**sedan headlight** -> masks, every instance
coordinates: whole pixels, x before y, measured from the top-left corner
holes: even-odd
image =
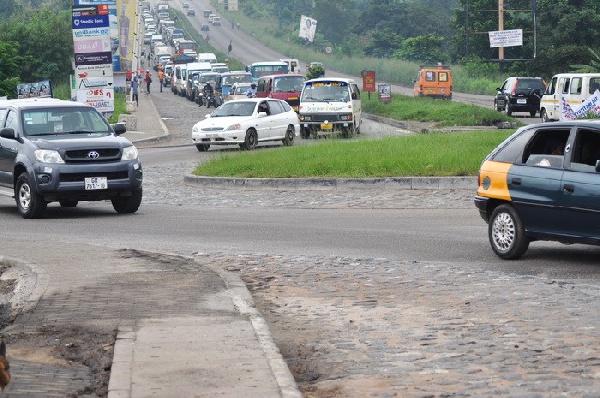
[[[224,130],[241,130],[241,125],[238,123],[239,124],[234,124],[229,126]]]
[[[132,145],[124,148],[123,149],[121,160],[134,160],[138,158],[138,151],[136,147]]]
[[[55,150],[39,149],[34,151],[35,157],[37,161],[44,163],[61,164],[65,163],[58,151]]]

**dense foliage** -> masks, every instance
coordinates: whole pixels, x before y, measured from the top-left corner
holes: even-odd
[[[293,1],[245,0],[239,4],[246,15],[271,21],[279,21],[283,35],[303,42],[298,36],[300,14],[304,14],[318,20],[317,34],[313,43],[304,43],[317,49],[330,46],[340,53],[382,58],[401,59],[423,63],[469,63],[479,65],[484,73],[491,62],[498,70],[499,54],[497,48],[490,48],[488,32],[499,30],[498,11],[498,0],[297,0]],[[556,73],[572,70],[571,65],[583,66],[582,70],[598,70],[592,60],[599,51],[598,47],[600,32],[596,27],[600,21],[600,3],[596,0],[504,0],[504,29],[523,29],[523,46],[505,48],[504,61],[500,66],[506,73],[536,75],[549,77]]]
[[[11,0],[1,0],[0,6],[0,96],[16,97],[16,85],[25,82],[31,82],[48,79],[58,82],[67,82],[72,72],[71,64],[73,49],[69,1],[53,2],[44,2],[40,0],[23,1]]]

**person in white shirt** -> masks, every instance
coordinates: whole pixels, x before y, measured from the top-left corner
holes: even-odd
[[[250,87],[247,91],[246,94],[247,97],[252,98],[256,97],[257,92],[257,88],[256,83],[252,83]]]

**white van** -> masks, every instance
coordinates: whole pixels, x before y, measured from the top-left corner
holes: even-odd
[[[302,138],[316,137],[321,134],[330,134],[335,131],[340,132],[344,138],[360,133],[362,106],[360,96],[360,91],[356,82],[352,79],[332,77],[322,77],[306,81],[301,94],[298,111],[301,129],[300,134]]]
[[[185,69],[182,73],[182,78],[174,80],[177,87],[176,91],[179,95],[188,97],[190,93],[187,93],[188,83],[188,77],[194,72],[204,72],[211,71],[211,64],[207,62],[194,62],[185,64]]]
[[[215,54],[213,53],[198,53],[197,58],[198,62],[204,62],[215,63],[217,62],[217,58]]]
[[[185,92],[180,91],[185,88],[187,82],[186,77],[187,64],[178,64],[174,66],[171,87],[171,91],[176,95],[184,96]]]
[[[556,120],[560,120],[560,98],[563,97],[566,103],[572,106],[578,106],[590,97],[595,91],[600,89],[600,73],[564,73],[553,76],[540,102],[540,115],[543,122]]]
[[[300,61],[297,59],[283,58],[285,59],[280,59],[280,61],[287,63],[289,68],[289,73],[303,74],[300,70]]]

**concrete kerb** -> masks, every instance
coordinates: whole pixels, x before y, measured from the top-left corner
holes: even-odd
[[[184,183],[192,185],[201,185],[219,187],[233,187],[289,189],[360,189],[371,188],[421,190],[445,190],[460,189],[477,190],[477,180],[476,176],[452,177],[398,177],[376,178],[237,178],[215,177],[188,175],[184,175]]]
[[[42,268],[30,263],[25,262],[21,260],[3,256],[0,256],[0,264],[4,264],[9,267],[1,276],[1,280],[14,280],[17,284],[10,293],[0,296],[0,304],[6,305],[4,316],[13,319],[21,313],[28,312],[36,306],[48,286],[50,281],[50,277]],[[3,330],[4,333],[14,328],[12,325]]]

